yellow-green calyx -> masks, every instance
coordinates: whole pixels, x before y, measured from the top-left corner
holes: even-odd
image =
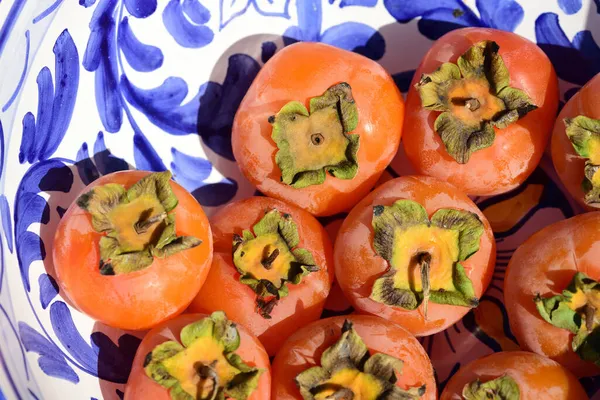
[[[390,206],[376,205],[373,210],[374,248],[379,255],[389,262],[391,268],[374,282],[370,298],[384,304],[414,310],[423,302],[425,318],[427,315],[427,302],[469,307],[476,307],[479,302],[474,292],[473,285],[459,261],[464,261],[478,251],[481,236],[484,230],[483,224],[477,215],[468,211],[453,209],[439,209],[429,218],[423,206],[413,200],[399,200]]]
[[[520,389],[514,379],[507,375],[504,375],[500,377],[483,383],[478,379],[464,386],[462,395],[464,400],[520,400]]]
[[[586,159],[582,187],[584,194],[584,200],[587,205],[594,207],[600,207],[600,120],[590,118],[583,116],[563,119],[566,126],[566,133],[578,155]]]
[[[257,304],[259,313],[265,318],[270,318],[270,314],[279,299],[289,294],[287,284],[299,284],[304,276],[319,270],[311,253],[307,249],[298,248],[299,238],[297,227],[289,214],[281,214],[278,210],[274,209],[267,212],[261,220],[253,226],[253,232],[244,229],[241,236],[234,233],[233,242],[233,259],[235,267],[241,275],[240,282],[250,286],[257,295]]]
[[[415,387],[405,390],[395,385],[398,375],[402,374],[403,360],[381,353],[370,355],[367,347],[350,322],[346,320],[342,327],[342,335],[336,343],[324,351],[321,357],[321,366],[312,367],[297,375],[296,383],[304,400],[408,400],[419,399],[425,392],[426,386]]]
[[[155,257],[163,258],[200,245],[203,241],[191,236],[177,237],[175,227],[175,210],[178,201],[170,186],[171,173],[167,171],[148,175],[127,190],[121,185],[111,183],[95,187],[77,199],[77,205],[91,214],[93,229],[104,234],[99,241],[100,253],[100,274],[111,275],[127,273],[143,269],[151,265]]]
[[[352,179],[356,174],[358,169],[357,154],[359,146],[359,134],[348,134],[358,126],[358,112],[350,86],[345,82],[330,87],[322,96],[312,98],[309,103],[310,113],[302,102],[296,101],[289,102],[275,115],[270,117],[269,122],[273,125],[272,138],[279,149],[275,157],[276,162],[280,169],[282,182],[295,188],[303,188],[308,186],[321,184],[325,181],[327,172],[339,179]]]
[[[546,298],[536,295],[534,299],[537,309],[543,319],[557,327],[568,330],[574,334],[571,345],[573,350],[584,360],[592,362],[600,366],[600,319],[600,283],[588,277],[584,273],[577,272],[568,286],[561,294]]]
[[[442,64],[437,70],[430,74],[423,74],[420,80],[415,86],[420,95],[422,105],[426,110],[441,111],[434,124],[434,129],[440,136],[449,155],[462,164],[467,163],[472,153],[491,146],[495,138],[495,128],[503,129],[537,108],[525,92],[509,86],[510,80],[509,72],[498,52],[499,48],[498,43],[491,41],[482,41],[472,46],[458,59],[456,64],[448,62]]]
[[[172,400],[223,400],[227,398],[238,400],[247,399],[257,387],[260,376],[264,371],[247,365],[235,352],[240,347],[240,337],[235,325],[227,319],[223,312],[214,312],[211,316],[185,326],[180,333],[181,343],[174,341],[167,341],[155,347],[144,359],[144,369],[148,377],[169,390]]]

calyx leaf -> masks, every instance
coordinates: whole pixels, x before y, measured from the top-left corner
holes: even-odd
[[[483,223],[476,214],[464,210],[450,209],[439,209],[429,218],[423,206],[413,200],[398,200],[390,206],[376,205],[373,210],[374,247],[376,252],[390,264],[390,269],[374,281],[370,298],[384,304],[414,310],[423,302],[430,301],[434,303],[471,307],[475,307],[478,303],[472,283],[460,262],[466,260],[479,250],[480,238],[484,231]],[[409,249],[419,249],[428,246],[434,245],[438,248],[437,259],[431,254],[419,250],[412,254]],[[439,275],[451,277],[451,279],[432,279]]]
[[[304,400],[314,400],[324,398],[339,399],[351,399],[360,394],[354,393],[353,389],[359,389],[362,395],[368,394],[370,398],[381,400],[418,399],[424,394],[426,389],[425,385],[404,390],[395,385],[398,375],[402,374],[403,361],[390,355],[379,353],[371,355],[363,340],[354,329],[352,323],[346,320],[342,327],[342,334],[336,343],[324,351],[321,357],[321,366],[314,366],[300,373],[295,379]]]
[[[236,234],[233,239],[233,261],[236,268],[241,275],[239,279],[241,283],[248,285],[257,295],[257,304],[259,313],[265,318],[270,318],[270,314],[280,298],[287,296],[288,292],[287,284],[299,284],[306,275],[319,270],[310,251],[297,247],[299,243],[299,236],[297,227],[290,214],[281,214],[276,208],[267,212],[262,219],[253,226],[253,233],[249,231],[243,231],[241,236]]]
[[[584,202],[588,205],[594,207],[600,207],[600,174],[596,174],[600,168],[600,120],[591,118],[581,115],[574,118],[567,118],[563,120],[566,126],[566,133],[573,146],[577,154],[586,160],[584,172],[584,178],[582,182],[582,187],[584,194]]]
[[[518,385],[513,378],[507,375],[502,376],[486,382],[482,382],[478,379],[465,385],[462,395],[465,400],[520,400],[520,390]]]
[[[169,390],[170,396],[174,400],[219,399],[230,398],[238,400],[247,399],[257,387],[263,370],[247,365],[235,352],[240,346],[240,337],[235,324],[228,320],[223,312],[215,312],[210,316],[186,326],[181,331],[180,336],[181,344],[175,341],[167,341],[155,347],[146,357],[144,364],[145,374],[156,382]]]
[[[100,258],[100,273],[104,275],[122,274],[141,270],[151,265],[155,257],[165,257],[200,245],[202,241],[194,237],[188,236],[180,237],[176,235],[174,210],[179,203],[169,184],[171,176],[169,171],[147,175],[127,190],[122,185],[111,183],[95,187],[77,199],[77,205],[91,214],[93,229],[106,235],[99,240]]]
[[[295,188],[303,188],[308,186],[321,184],[325,181],[327,172],[339,179],[353,179],[358,170],[357,154],[360,138],[358,134],[349,134],[358,126],[358,110],[353,97],[350,85],[344,82],[330,87],[323,95],[309,99],[310,114],[302,102],[294,101],[286,104],[276,115],[268,119],[273,126],[272,137],[278,148],[275,159],[281,171],[282,182]]]
[[[547,322],[559,328],[567,330],[574,334],[571,345],[573,350],[584,360],[593,362],[600,366],[600,322],[600,283],[577,271],[566,289],[559,295],[544,298],[538,294],[534,299],[539,314]]]
[[[492,146],[495,136],[495,128],[503,129],[537,108],[525,92],[509,86],[510,81],[508,69],[498,53],[499,47],[495,41],[481,41],[470,48],[458,59],[456,64],[445,62],[434,73],[424,74],[415,86],[419,93],[422,106],[428,110],[441,112],[434,124],[434,129],[440,136],[449,155],[462,164],[467,163],[473,152]]]

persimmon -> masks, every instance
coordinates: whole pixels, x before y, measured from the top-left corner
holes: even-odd
[[[572,196],[589,209],[600,208],[600,173],[597,173],[600,168],[600,74],[598,74],[579,90],[566,104],[561,111],[555,123],[551,145],[553,163],[560,179]]]
[[[270,355],[274,354],[288,336],[302,326],[319,318],[333,282],[332,246],[326,231],[312,215],[297,207],[278,200],[264,197],[253,197],[226,205],[211,218],[214,241],[214,260],[206,281],[188,309],[192,312],[209,312],[223,310],[230,319],[244,326],[261,340]]]
[[[417,340],[407,331],[398,325],[374,316],[358,315],[349,315],[323,319],[302,327],[287,340],[275,358],[272,365],[272,398],[280,400],[303,399],[307,400],[318,399],[420,399],[425,400],[436,399],[436,389],[433,368],[426,352]]]
[[[559,95],[556,74],[546,54],[534,43],[514,33],[485,28],[463,28],[448,33],[435,42],[423,59],[417,70],[407,97],[403,144],[408,158],[419,174],[429,175],[450,183],[469,195],[493,195],[506,192],[519,186],[535,169],[542,157],[557,111]]]
[[[511,329],[523,349],[544,355],[558,362],[579,377],[600,375],[600,347],[598,343],[600,314],[600,265],[600,212],[591,212],[551,224],[533,235],[516,250],[509,263],[504,282],[504,296]]]
[[[439,400],[468,400],[491,399],[514,400],[583,400],[588,399],[586,392],[574,375],[557,363],[545,357],[532,353],[520,351],[495,353],[476,360],[462,367],[448,382]]]
[[[125,400],[149,399],[158,400],[181,399],[218,399],[229,398],[241,400],[270,400],[271,376],[269,358],[261,343],[242,326],[233,324],[223,312],[215,312],[210,315],[198,314],[185,314],[160,324],[147,333],[136,352],[124,396]]]
[[[391,180],[378,187],[354,208],[342,224],[335,243],[334,257],[337,282],[357,312],[373,314],[398,323],[416,336],[431,335],[447,328],[459,320],[472,308],[477,306],[479,299],[491,281],[495,262],[495,243],[490,225],[483,214],[469,198],[451,185],[430,177],[408,176]]]
[[[142,171],[122,171],[103,176],[90,184],[68,209],[59,223],[54,241],[53,258],[58,282],[64,294],[79,310],[108,325],[122,329],[139,330],[147,329],[184,311],[197,293],[206,278],[212,259],[212,237],[209,222],[201,207],[191,194],[178,184],[172,181],[170,172],[151,173]]]
[[[299,42],[286,47],[274,55],[259,72],[241,103],[233,121],[232,138],[233,152],[242,172],[261,192],[271,197],[287,201],[317,216],[332,215],[350,208],[369,192],[393,158],[399,145],[403,122],[404,104],[401,95],[389,73],[377,63],[361,55],[321,43]]]

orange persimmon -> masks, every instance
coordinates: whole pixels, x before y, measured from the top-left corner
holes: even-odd
[[[212,259],[212,236],[209,222],[200,205],[188,191],[170,179],[170,172],[154,173],[139,171],[122,171],[103,176],[88,186],[66,212],[58,225],[53,248],[53,258],[58,282],[62,292],[79,310],[108,325],[122,329],[139,330],[147,329],[184,311],[197,293],[206,278]]]
[[[299,42],[286,47],[274,55],[259,72],[241,103],[234,120],[232,134],[233,152],[242,172],[259,190],[269,196],[289,202],[317,216],[331,215],[349,209],[368,193],[395,155],[400,141],[404,111],[404,105],[401,95],[389,73],[377,63],[361,55],[321,43]]]
[[[357,312],[374,314],[397,323],[416,336],[430,335],[442,331],[462,318],[478,301],[490,282],[495,265],[495,243],[491,227],[483,214],[469,198],[453,186],[431,177],[407,176],[388,181],[373,191],[354,208],[342,224],[335,243],[334,256],[337,282]]]

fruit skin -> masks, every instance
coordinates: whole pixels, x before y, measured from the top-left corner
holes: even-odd
[[[185,314],[160,324],[147,333],[141,343],[136,353],[125,391],[124,400],[150,399],[157,400],[171,400],[167,389],[158,384],[146,375],[143,366],[146,355],[156,346],[168,340],[174,340],[179,342],[181,329],[187,325],[209,316],[202,314]],[[264,370],[260,378],[258,387],[247,400],[270,400],[271,375],[269,359],[267,354],[259,340],[251,334],[243,326],[237,325],[240,338],[240,347],[235,351],[247,364]]]
[[[576,216],[550,225],[534,234],[515,251],[509,263],[504,282],[504,296],[511,329],[522,349],[544,355],[558,362],[579,377],[591,376],[600,374],[600,368],[589,362],[583,361],[571,348],[572,333],[568,331],[554,326],[543,320],[536,308],[533,299],[537,292],[545,297],[562,292],[577,271],[584,273],[594,280],[600,279],[600,228],[600,212],[593,212]]]
[[[519,186],[534,171],[544,152],[557,111],[559,96],[556,74],[549,60],[540,48],[528,40],[514,33],[485,28],[462,28],[448,33],[436,41],[423,59],[415,74],[407,97],[403,143],[406,154],[418,174],[433,176],[454,185],[467,194],[485,196],[504,193]],[[499,44],[499,51],[510,74],[510,85],[518,89],[524,90],[539,108],[502,130],[496,129],[495,141],[491,147],[473,152],[467,164],[459,164],[448,154],[439,136],[433,129],[433,124],[439,113],[426,110],[422,107],[419,94],[414,87],[423,73],[432,73],[444,62],[454,62],[472,45],[483,40],[493,40]]]
[[[285,340],[300,327],[320,318],[323,309],[333,281],[333,251],[331,242],[325,230],[315,218],[307,212],[294,206],[275,199],[264,197],[251,197],[225,206],[211,218],[213,232],[215,253],[212,266],[205,283],[187,311],[208,313],[219,310],[225,311],[229,319],[244,326],[262,341],[269,355],[274,355]],[[282,298],[272,311],[270,319],[264,319],[255,310],[256,293],[248,286],[239,282],[240,275],[233,264],[232,255],[233,233],[241,234],[242,230],[249,229],[264,216],[265,210],[276,208],[282,213],[289,213],[297,226],[300,240],[298,247],[310,250],[320,270],[309,274],[297,285],[287,284],[289,292],[288,296]]]
[[[201,245],[163,259],[155,258],[152,264],[145,269],[127,274],[111,276],[101,275],[98,268],[100,258],[98,244],[101,235],[94,230],[91,224],[91,215],[73,203],[62,218],[57,228],[53,246],[53,258],[58,282],[62,292],[74,306],[91,317],[110,326],[128,330],[142,330],[149,329],[161,322],[182,313],[198,292],[207,277],[213,256],[211,228],[202,208],[192,195],[176,182],[171,181],[171,186],[180,203],[175,209],[177,235],[193,235],[203,241]],[[118,183],[128,188],[151,172],[130,170],[105,175],[92,183],[80,193],[85,193],[95,186],[110,183]]]
[[[377,63],[363,56],[321,43],[298,42],[284,48],[266,63],[255,79],[237,111],[233,124],[232,137],[233,152],[241,170],[251,183],[268,196],[287,201],[317,216],[332,215],[349,209],[364,197],[375,184],[396,153],[400,140],[404,115],[404,103],[401,95],[389,73]],[[269,116],[276,114],[287,102],[296,100],[307,104],[308,99],[320,95],[331,86],[341,82],[349,83],[358,108],[359,118],[358,127],[350,133],[361,135],[358,153],[358,173],[353,179],[345,180],[328,176],[323,184],[297,189],[280,182],[280,170],[275,162],[276,146],[271,136],[272,128],[268,121]]]
[[[431,177],[415,176],[406,176],[391,180],[380,186],[354,207],[340,228],[334,247],[334,257],[337,281],[345,295],[358,312],[376,315],[392,321],[402,326],[416,336],[426,336],[442,331],[459,320],[469,312],[470,308],[437,304],[429,302],[428,309],[428,319],[424,320],[422,304],[417,310],[411,311],[378,303],[369,298],[373,282],[389,268],[388,262],[376,254],[373,244],[372,212],[374,205],[389,205],[399,199],[408,199],[416,201],[426,208],[429,217],[440,208],[458,208],[476,213],[484,224],[485,230],[481,238],[479,251],[461,263],[473,284],[476,295],[479,299],[491,281],[495,263],[495,243],[492,230],[485,216],[469,198],[451,185]]]
[[[384,353],[399,358],[404,361],[403,372],[398,378],[397,385],[404,388],[426,384],[426,391],[420,400],[435,400],[437,392],[433,368],[427,354],[422,346],[409,332],[398,325],[375,316],[357,315],[349,315],[322,319],[303,327],[290,336],[278,353],[272,364],[272,399],[282,400],[302,399],[294,381],[296,375],[308,368],[320,364],[320,358],[323,351],[337,341],[341,335],[341,328],[345,320],[352,322],[355,329],[368,347],[371,354]]]
[[[561,181],[571,195],[582,205],[588,210],[596,210],[598,209],[586,205],[583,199],[584,194],[581,186],[584,176],[585,159],[579,156],[575,151],[572,144],[566,134],[564,118],[573,118],[582,115],[595,119],[600,119],[600,74],[598,74],[589,81],[574,95],[569,100],[562,109],[556,120],[551,141],[551,153],[554,166]]]
[[[515,380],[519,387],[520,393],[520,400],[583,400],[588,399],[586,392],[574,375],[557,363],[545,357],[532,353],[520,351],[512,352],[498,352],[476,360],[464,366],[450,379],[441,395],[440,400],[449,400],[462,399],[462,393],[464,386],[478,378],[483,381],[491,380],[506,374]]]

